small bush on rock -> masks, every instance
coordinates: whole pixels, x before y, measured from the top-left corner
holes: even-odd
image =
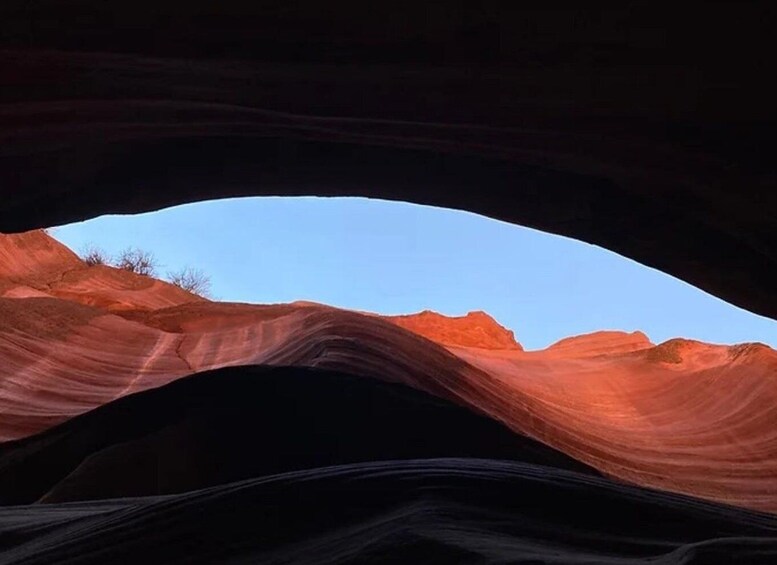
[[[204,297],[210,296],[211,283],[208,275],[200,269],[190,267],[186,267],[180,270],[168,273],[168,278],[171,283],[176,286],[194,294]]]
[[[152,253],[136,248],[127,248],[119,254],[114,265],[115,267],[141,275],[152,277],[156,274],[158,263],[156,259]]]
[[[84,248],[81,254],[81,258],[88,266],[103,265],[107,265],[111,263],[111,258],[109,254],[101,248],[90,244]]]

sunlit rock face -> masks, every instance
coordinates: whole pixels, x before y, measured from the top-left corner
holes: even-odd
[[[109,312],[140,309],[154,309],[186,303],[201,301],[201,298],[163,281],[103,265],[88,266],[75,253],[40,230],[20,234],[0,234],[0,297],[13,298],[36,297],[54,297],[93,306]]]
[[[598,331],[589,334],[565,338],[553,344],[547,348],[547,354],[562,357],[577,357],[594,356],[600,354],[612,354],[620,352],[624,353],[649,348],[653,346],[649,338],[641,331],[636,331],[631,333],[616,331]]]
[[[379,316],[310,303],[262,305],[209,302],[160,281],[105,267],[86,267],[75,255],[42,232],[0,237],[3,262],[0,308],[0,439],[9,440],[29,436],[122,396],[163,385],[193,372],[228,366],[257,364],[322,368],[409,385],[453,401],[500,421],[516,432],[537,439],[613,477],[630,482],[777,513],[777,495],[771,487],[777,477],[777,436],[773,423],[777,417],[777,352],[762,344],[723,346],[678,339],[654,346],[644,334],[607,331],[564,339],[542,351],[524,351],[511,333],[482,311],[454,318],[427,311],[406,316]]]
[[[513,332],[500,325],[490,316],[486,312],[478,311],[470,312],[463,316],[457,317],[451,317],[427,310],[417,314],[402,316],[391,316],[386,318],[397,325],[445,346],[454,346],[501,350],[513,350],[522,351],[522,347],[515,339]]]

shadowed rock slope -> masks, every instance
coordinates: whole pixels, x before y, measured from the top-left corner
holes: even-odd
[[[408,387],[370,379],[305,368],[262,368],[238,367],[203,373],[113,402],[34,437],[0,445],[0,504],[21,504],[177,493],[254,477],[325,466],[381,460],[468,457],[515,460],[589,473],[590,468],[540,443],[517,434],[490,419]]]
[[[627,564],[651,561],[666,564],[709,564],[736,558],[737,563],[764,564],[777,558],[777,521],[774,517],[608,481],[566,456],[466,410],[403,386],[312,369],[239,367],[195,375],[163,387],[118,400],[35,437],[0,447],[0,496],[5,506],[0,506],[0,562],[7,564],[66,563],[357,563],[506,563]]]
[[[202,563],[338,564],[343,563],[537,563],[617,565],[657,563],[664,565],[707,565],[717,563],[763,565],[777,560],[777,521],[772,517],[668,494],[631,487],[603,479],[530,464],[480,459],[436,459],[432,460],[383,461],[312,469],[254,479],[176,495],[63,504],[0,507],[0,561],[7,564]]]

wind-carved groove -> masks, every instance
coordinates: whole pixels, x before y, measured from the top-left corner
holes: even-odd
[[[181,335],[175,346],[174,351],[177,357],[187,366],[188,370],[192,373],[197,372],[197,371],[185,357],[181,352],[181,348],[183,345],[186,338],[186,335]]]

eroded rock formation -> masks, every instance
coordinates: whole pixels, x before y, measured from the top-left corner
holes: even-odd
[[[678,338],[656,346],[642,333],[602,332],[565,339],[541,351],[524,351],[509,332],[482,311],[452,318],[431,312],[395,317],[353,312],[313,303],[258,305],[210,302],[184,293],[176,295],[182,303],[167,307],[171,285],[107,267],[86,267],[41,231],[12,237],[14,250],[45,249],[39,256],[46,276],[58,280],[54,257],[62,257],[61,267],[81,271],[79,293],[0,299],[0,357],[3,361],[0,383],[0,437],[7,440],[29,436],[117,398],[160,386],[197,371],[240,365],[294,366],[323,369],[406,384],[490,416],[519,434],[539,440],[611,476],[630,482],[762,510],[777,511],[777,495],[771,487],[777,479],[777,436],[771,423],[777,416],[777,352],[761,344],[718,346]],[[8,269],[11,275],[5,284],[12,296],[15,282],[41,280],[30,262],[20,279],[21,267]],[[125,281],[111,289],[115,300],[104,303],[90,298],[91,290],[104,297],[106,280]]]
[[[112,212],[138,212],[189,201],[240,195],[361,195],[463,209],[595,243],[654,266],[754,312],[777,318],[777,172],[773,155],[777,91],[768,54],[777,51],[771,2],[698,3],[664,6],[639,0],[583,7],[563,2],[383,3],[262,2],[5,0],[0,7],[0,232],[20,232]],[[469,458],[364,462],[289,472],[163,497],[168,477],[185,475],[191,487],[214,479],[195,446],[226,444],[185,415],[156,430],[144,412],[187,381],[164,384],[201,369],[239,364],[295,364],[290,376],[327,369],[406,383],[489,416],[519,433],[542,441],[618,479],[775,512],[775,351],[759,344],[716,346],[678,339],[655,346],[641,335],[603,333],[566,339],[543,351],[527,352],[490,320],[450,320],[432,313],[393,320],[316,305],[246,306],[204,302],[162,283],[84,264],[40,235],[25,235],[0,249],[0,436],[20,438],[48,428],[49,432],[0,447],[2,469],[38,488],[54,477],[47,494],[55,501],[114,493],[144,495],[122,500],[0,508],[0,561],[6,563],[211,562],[605,562],[762,563],[777,562],[777,522],[773,517],[579,474],[533,463],[470,458],[513,456],[503,432],[483,428],[462,445],[429,434],[412,449],[392,435],[383,454],[434,458],[447,448]],[[217,377],[257,378],[253,368],[233,368],[196,380],[255,420],[241,393],[260,388],[221,388]],[[95,430],[93,407],[139,434],[150,424],[148,438],[122,444],[121,430]],[[322,382],[323,397],[362,400],[344,381]],[[284,417],[296,408],[293,398],[269,394]],[[299,439],[311,449],[316,429],[301,427]],[[358,424],[343,432],[361,450]],[[420,421],[439,412],[420,407]]]

